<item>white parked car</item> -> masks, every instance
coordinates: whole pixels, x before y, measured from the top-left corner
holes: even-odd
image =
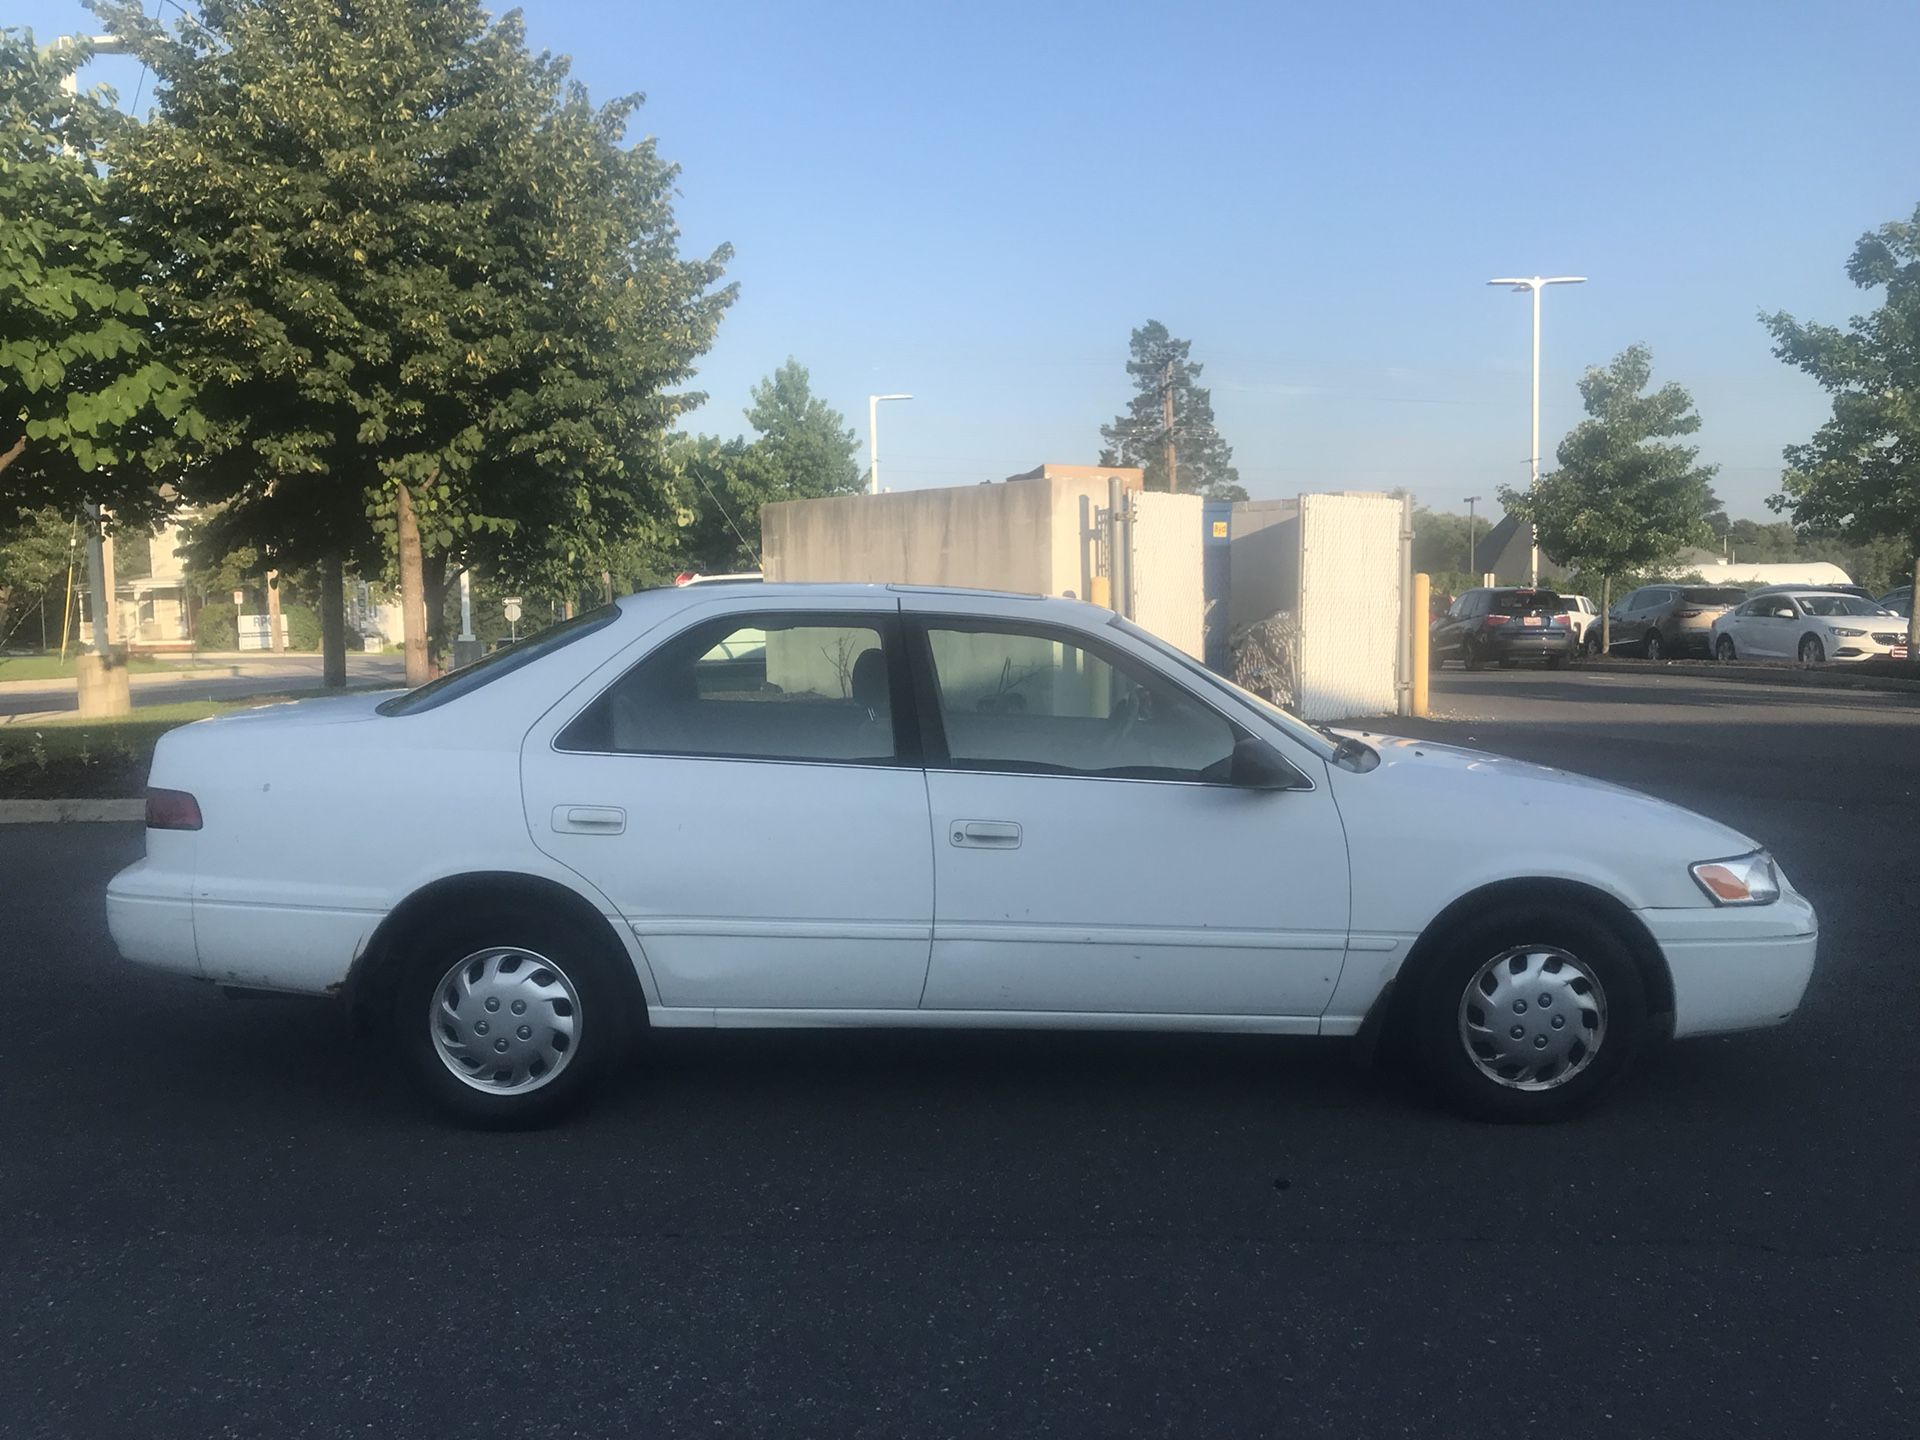
[[[1759,592],[1713,621],[1712,652],[1719,659],[1797,659],[1806,664],[1855,661],[1873,657],[1907,659],[1907,627],[1902,618],[1873,601],[1842,592],[1808,588]]]
[[[1563,594],[1566,622],[1574,636],[1576,655],[1584,652],[1584,643],[1589,627],[1599,619],[1596,606],[1588,596]]]
[[[1075,601],[903,587],[763,585],[650,591],[570,621],[417,690],[275,705],[170,731],[156,748],[145,856],[109,886],[110,929],[125,957],[228,986],[339,996],[385,1027],[413,1076],[440,1105],[477,1124],[531,1124],[558,1114],[647,1027],[885,1026],[1155,1029],[1347,1036],[1414,1055],[1439,1091],[1470,1113],[1498,1119],[1555,1119],[1589,1099],[1652,1034],[1703,1035],[1777,1023],[1796,1009],[1815,959],[1816,916],[1755,841],[1710,820],[1612,786],[1446,745],[1318,730],[1273,709],[1111,612]]]

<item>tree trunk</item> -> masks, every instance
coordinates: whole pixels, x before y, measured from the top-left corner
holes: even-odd
[[[275,655],[284,654],[285,647],[281,629],[281,608],[278,587],[279,571],[270,569],[266,575],[267,601],[269,632],[269,647]]]
[[[1602,637],[1601,656],[1606,657],[1611,655],[1610,606],[1610,577],[1603,577],[1603,590],[1601,621]]]
[[[8,449],[0,453],[0,471],[4,471],[8,467],[23,454],[27,443],[27,438],[23,433]]]
[[[430,672],[437,678],[444,670],[447,650],[446,600],[448,557],[443,551],[423,556],[423,592],[427,618],[428,658]]]
[[[410,489],[402,482],[396,488],[396,536],[402,596],[403,645],[406,684],[410,687],[424,685],[432,678],[429,659],[421,541]]]
[[[1911,578],[1915,592],[1909,596],[1909,620],[1907,631],[1908,657],[1910,661],[1920,660],[1920,608],[1914,604],[1914,600],[1920,597],[1920,543],[1916,543],[1916,555]]]
[[[323,687],[330,689],[342,689],[346,683],[346,660],[342,563],[338,554],[322,558],[320,567],[319,596],[323,665]]]

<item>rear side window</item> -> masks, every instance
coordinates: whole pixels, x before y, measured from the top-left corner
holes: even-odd
[[[1681,593],[1682,600],[1688,604],[1705,605],[1736,605],[1745,598],[1746,592],[1738,588],[1722,587],[1694,587],[1685,589]]]
[[[1557,593],[1542,591],[1515,591],[1498,593],[1493,596],[1492,613],[1516,615],[1559,613],[1565,608],[1562,599]]]
[[[467,694],[612,624],[619,616],[618,608],[609,604],[528,636],[471,664],[378,705],[378,714],[402,716],[433,709]]]
[[[897,758],[892,716],[889,642],[879,621],[856,615],[794,616],[735,616],[702,625],[669,641],[630,670],[565,728],[554,743],[564,751],[843,763],[888,763]]]

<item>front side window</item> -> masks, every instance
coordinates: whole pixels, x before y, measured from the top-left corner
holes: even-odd
[[[1124,778],[1227,782],[1237,736],[1230,722],[1169,679],[1116,654],[1037,629],[930,627],[927,632],[938,707],[950,761],[956,768]]]
[[[555,743],[561,750],[853,763],[886,763],[896,758],[886,641],[878,624],[839,617],[744,616],[709,622],[672,639],[625,674],[564,729]]]

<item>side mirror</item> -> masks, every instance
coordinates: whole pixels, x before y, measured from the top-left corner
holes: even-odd
[[[1299,775],[1268,742],[1249,736],[1236,741],[1230,762],[1229,783],[1236,787],[1257,790],[1285,790],[1295,788],[1299,782]]]
[[[1771,613],[1774,618],[1793,619],[1797,618],[1797,612],[1792,606],[1781,606],[1775,608]]]

